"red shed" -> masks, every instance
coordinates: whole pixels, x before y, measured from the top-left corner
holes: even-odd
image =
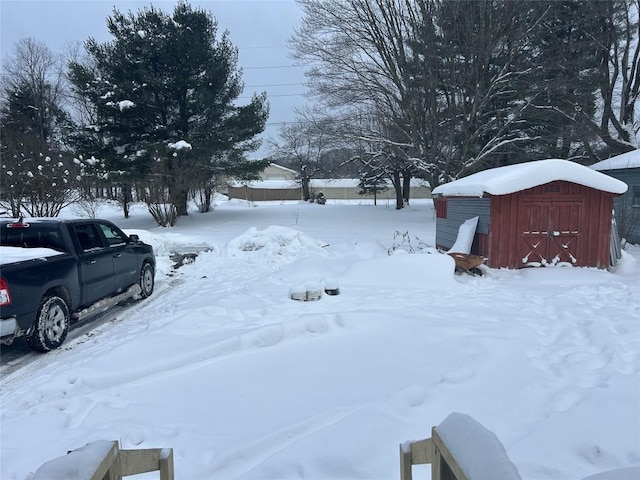
[[[471,253],[484,256],[489,267],[521,268],[531,266],[568,265],[607,268],[611,266],[613,198],[624,193],[628,186],[623,182],[571,161],[551,159],[501,167],[480,172],[435,188],[433,193],[436,209],[436,246],[447,251],[455,242],[459,227],[465,220],[478,216],[478,223]]]

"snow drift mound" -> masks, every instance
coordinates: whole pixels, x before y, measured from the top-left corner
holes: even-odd
[[[341,285],[350,285],[380,288],[425,289],[430,290],[434,289],[447,290],[454,288],[460,288],[461,284],[455,280],[455,261],[450,255],[439,254],[410,254],[386,256],[363,261],[356,263],[350,268],[345,273],[339,280]]]
[[[124,232],[128,235],[135,234],[139,236],[140,240],[152,246],[157,257],[170,254],[176,252],[184,253],[191,252],[197,252],[205,250],[209,250],[214,248],[210,245],[203,243],[194,242],[192,237],[183,234],[170,232],[167,233],[157,234],[144,230],[128,229]]]
[[[263,230],[258,230],[256,227],[252,227],[243,234],[231,240],[226,244],[225,249],[226,255],[233,258],[237,257],[246,258],[246,256],[258,254],[263,256],[298,257],[302,255],[324,253],[323,247],[323,243],[313,239],[300,231],[284,227],[276,226],[270,226]]]
[[[622,251],[622,258],[613,270],[615,273],[623,275],[632,275],[636,273],[640,267],[640,263],[638,259],[640,255],[634,252],[640,252],[640,245],[627,245],[628,251]]]

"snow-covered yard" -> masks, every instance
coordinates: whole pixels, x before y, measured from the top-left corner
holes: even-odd
[[[399,477],[398,444],[430,436],[430,429],[455,411],[468,414],[497,434],[524,480],[579,480],[595,473],[640,465],[640,247],[631,245],[614,271],[565,267],[521,270],[486,270],[485,276],[454,275],[453,260],[422,245],[434,245],[434,216],[430,200],[397,212],[389,205],[248,204],[236,201],[220,203],[211,214],[192,214],[173,229],[156,228],[142,206],[126,221],[115,210],[105,209],[101,215],[155,246],[158,259],[156,293],[90,333],[38,359],[1,381],[1,479],[26,479],[43,463],[96,440],[119,440],[123,449],[173,447],[177,479],[391,479]],[[325,283],[339,286],[340,294],[305,303],[288,299],[291,289]],[[174,270],[169,253],[201,251],[195,262]],[[427,467],[415,468],[414,478],[429,478]],[[404,244],[396,232],[408,233],[414,253]]]

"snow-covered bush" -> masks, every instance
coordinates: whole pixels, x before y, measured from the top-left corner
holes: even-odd
[[[57,217],[62,209],[78,199],[76,170],[73,163],[60,154],[53,158],[42,153],[24,151],[2,159],[1,171],[3,190],[1,203],[3,207],[10,211],[14,217],[26,214],[33,217]]]

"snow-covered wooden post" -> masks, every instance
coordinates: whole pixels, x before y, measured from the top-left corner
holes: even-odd
[[[431,464],[432,480],[483,480],[487,479],[498,480],[522,480],[517,469],[508,457],[504,448],[495,434],[467,415],[459,413],[452,413],[438,426],[432,428],[432,438],[413,442],[406,442],[400,446],[400,480],[412,480],[412,464]]]
[[[120,450],[120,457],[122,476],[136,475],[159,470],[160,480],[174,480],[173,448],[164,448],[162,449],[156,448],[153,449]]]
[[[427,439],[413,442],[406,442],[400,445],[400,458],[401,480],[412,480],[412,465],[433,464],[435,453],[433,439]]]
[[[53,459],[40,466],[31,480],[50,480],[54,479],[75,480],[122,480],[123,477],[156,471],[160,472],[160,480],[174,480],[173,452],[172,448],[163,448],[128,450],[120,450],[119,446],[117,441],[96,441],[78,449],[70,451],[67,455]]]

